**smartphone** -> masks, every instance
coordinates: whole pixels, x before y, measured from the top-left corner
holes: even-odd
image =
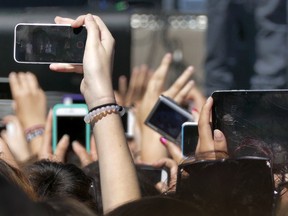
[[[62,103],[65,104],[80,104],[78,103],[82,104],[85,103],[85,100],[83,95],[81,94],[74,94],[70,93],[72,94],[64,94],[62,98]]]
[[[192,114],[187,111],[181,107],[172,100],[162,95],[161,95],[150,113],[145,121],[145,124],[162,135],[163,136],[172,142],[176,144],[181,145],[181,128],[183,123],[189,121],[194,121]]]
[[[3,99],[6,100],[12,100],[12,96],[10,87],[9,78],[5,77],[0,77],[0,99],[3,100]]]
[[[274,169],[280,171],[283,167],[283,170],[288,162],[288,90],[282,89],[284,90],[257,90],[217,91],[212,94],[213,99],[212,116],[212,121],[213,129],[218,129],[222,131],[226,137],[228,150],[230,157],[252,156],[265,157],[270,158]]]
[[[167,170],[165,169],[160,168],[156,168],[152,166],[148,165],[137,164],[136,167],[137,170],[154,185],[160,182],[162,182],[168,184],[169,180],[169,175]]]
[[[84,26],[77,28],[73,28],[69,25],[50,24],[30,23],[20,23],[15,26],[14,31],[14,58],[16,62],[20,63],[39,64],[62,63],[78,64],[82,64],[87,35],[87,31]]]
[[[123,126],[125,133],[126,138],[129,139],[133,139],[134,135],[135,118],[134,114],[130,108],[126,107],[125,106],[126,111],[124,115],[121,117]]]
[[[70,139],[70,143],[68,151],[68,155],[73,152],[71,143],[75,140],[79,141],[86,149],[90,153],[90,141],[91,133],[90,135],[91,128],[90,130],[90,125],[84,122],[84,116],[88,113],[88,109],[86,104],[56,104],[53,108],[53,119],[52,140],[53,150],[54,152],[59,141],[64,134],[69,135]]]
[[[181,147],[182,153],[184,156],[188,156],[193,154],[195,153],[199,137],[198,128],[198,123],[196,122],[186,122],[182,124],[182,132],[181,130],[182,136]]]

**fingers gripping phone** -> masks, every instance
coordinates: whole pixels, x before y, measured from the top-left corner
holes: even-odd
[[[90,149],[90,125],[84,122],[84,116],[88,113],[88,109],[86,104],[71,104],[67,105],[63,104],[58,104],[53,107],[53,129],[52,140],[53,150],[54,152],[61,137],[65,134],[69,135],[70,141],[69,147],[67,152],[73,152],[71,143],[75,140],[80,142],[84,146],[89,153]]]
[[[73,28],[69,25],[29,23],[20,23],[15,26],[14,33],[14,57],[15,61],[19,63],[42,64],[59,63],[82,64],[87,35],[87,31],[85,27]]]
[[[153,129],[169,140],[176,144],[181,145],[181,127],[184,122],[190,121],[194,121],[192,114],[187,111],[170,99],[166,97],[161,95],[146,120],[145,124]]]
[[[199,136],[198,129],[198,123],[196,122],[186,122],[182,124],[182,129],[181,134],[182,132],[182,138],[181,145],[182,153],[184,156],[188,156],[194,153],[196,150],[197,145]]]

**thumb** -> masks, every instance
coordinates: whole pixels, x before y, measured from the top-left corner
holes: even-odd
[[[221,131],[217,129],[216,128],[213,132],[214,140],[214,148],[217,155],[217,152],[221,153],[225,153],[224,154],[223,156],[220,157],[224,157],[228,156],[226,155],[228,150],[227,148],[227,144],[225,136],[222,131]]]

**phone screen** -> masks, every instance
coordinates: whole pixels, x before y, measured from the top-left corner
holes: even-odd
[[[75,104],[69,105],[59,104],[54,106],[53,111],[53,150],[55,151],[57,145],[62,136],[66,134],[69,135],[70,145],[69,146],[69,150],[72,150],[72,146],[71,144],[73,141],[77,141],[81,143],[86,149],[88,152],[90,149],[90,125],[86,124],[83,119],[85,115],[88,111],[86,105],[80,104]]]
[[[188,156],[194,153],[196,149],[198,141],[199,136],[198,131],[198,124],[196,123],[184,123],[182,126],[182,153],[184,156]]]
[[[81,64],[83,60],[83,56],[86,42],[87,32],[85,27],[73,28],[67,25],[45,24],[19,24],[15,27],[14,50],[14,57],[17,62],[22,63],[56,63],[58,62]]]
[[[57,134],[57,139],[58,143],[59,141],[64,134],[65,134],[69,135],[70,139],[70,142],[75,141],[73,140],[79,141],[85,148],[86,140],[86,136],[85,131],[86,125],[84,121],[83,120],[83,116],[57,116],[57,129],[58,127]]]

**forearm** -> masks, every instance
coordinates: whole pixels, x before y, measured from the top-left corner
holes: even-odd
[[[166,148],[161,144],[159,140],[160,140],[161,136],[156,132],[144,125],[142,129],[142,133],[141,138],[142,136],[141,147],[141,160],[144,162],[149,163],[153,163],[157,161],[162,158],[164,158],[168,156]]]
[[[134,165],[126,140],[120,117],[118,114],[110,114],[95,123],[93,128],[93,132],[96,141],[99,158],[102,198],[104,213],[106,213],[124,203],[134,200],[139,199],[141,195]]]
[[[33,157],[33,155],[38,155],[40,151],[41,146],[43,143],[43,135],[36,137],[27,144],[30,146],[30,150]]]

